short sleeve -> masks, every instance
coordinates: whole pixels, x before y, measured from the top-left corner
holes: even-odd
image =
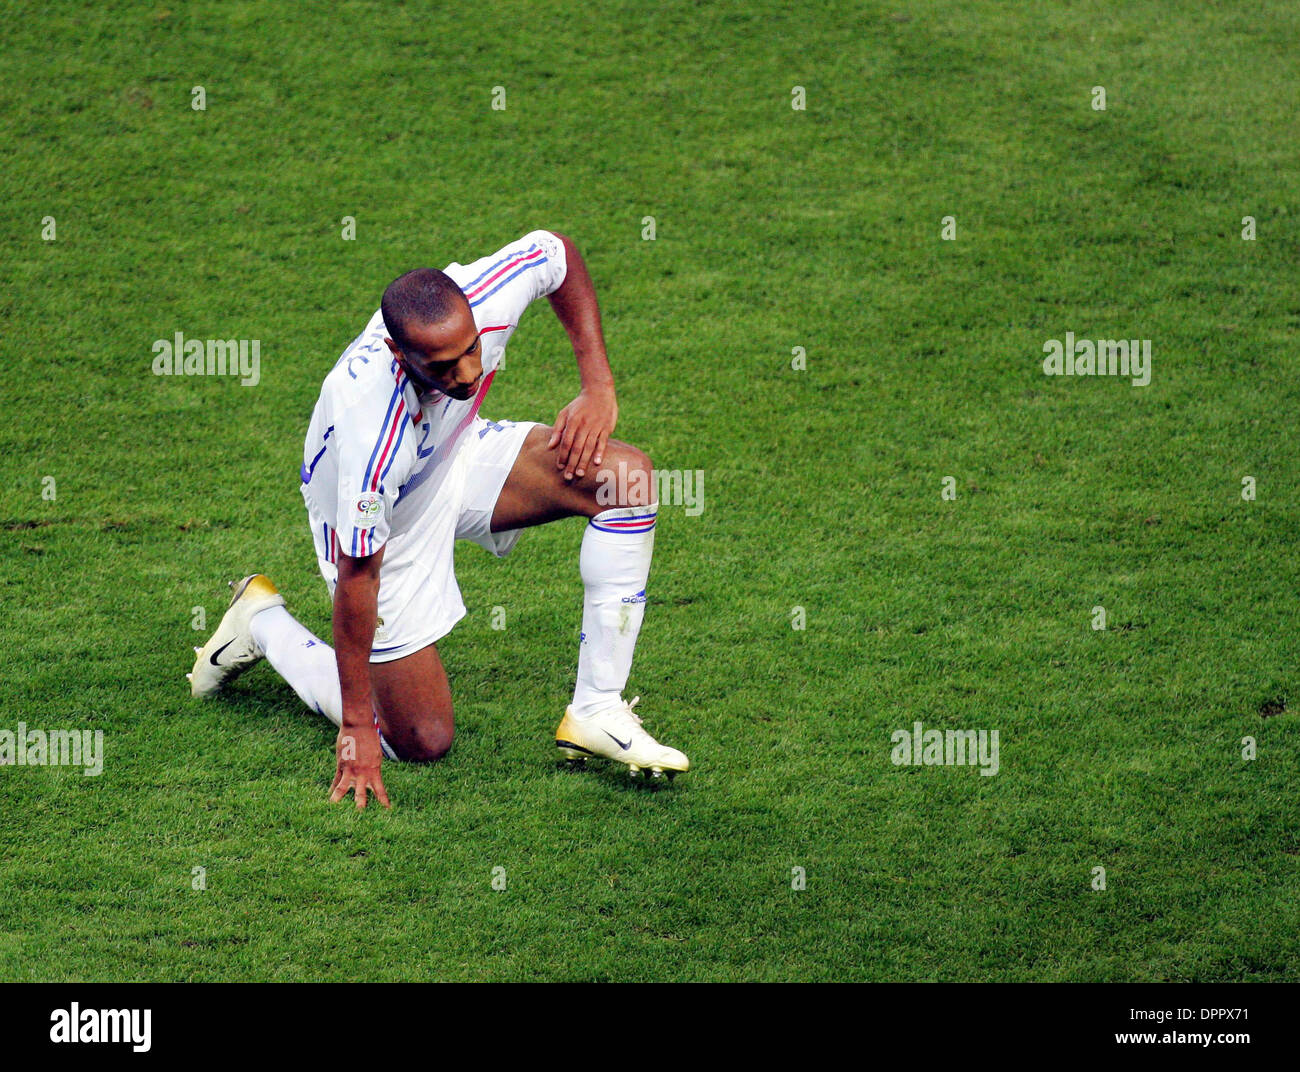
[[[546,230],[534,230],[490,255],[465,266],[449,266],[449,272],[462,288],[480,324],[487,320],[515,325],[530,302],[554,292],[563,282],[567,273],[567,259],[564,244],[555,234]]]
[[[409,438],[407,426],[411,424],[406,408],[401,387],[395,384],[392,394],[385,400],[381,394],[359,399],[335,416],[335,433],[338,437],[337,513],[335,524],[340,550],[351,557],[367,557],[383,547],[389,536],[393,508],[410,466],[410,451],[404,449]]]
[[[563,242],[552,232],[545,230],[536,230],[521,238],[521,243],[537,244],[547,260],[537,279],[538,287],[536,297],[547,296],[554,292],[563,283],[567,273],[567,255]]]

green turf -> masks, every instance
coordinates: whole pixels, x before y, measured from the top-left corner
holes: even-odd
[[[234,3],[5,4],[0,64],[2,311],[0,421],[0,724],[103,729],[105,771],[0,767],[0,978],[11,980],[655,980],[1272,980],[1300,978],[1300,728],[1295,695],[1300,477],[1295,124],[1300,11],[1289,3],[667,3],[545,8],[484,1],[470,15],[433,5]],[[435,767],[386,766],[392,813],[328,805],[333,733],[266,667],[204,705],[184,690],[194,606],[216,620],[228,577],[265,570],[312,629],[329,630],[295,473],[319,381],[401,270],[484,255],[535,226],[564,230],[583,248],[600,293],[621,408],[619,432],[668,469],[704,470],[705,512],[662,511],[647,616],[630,685],[654,733],[689,752],[696,770],[658,792],[600,772],[557,771],[549,741],[572,684],[580,603],[577,520],[531,531],[504,563],[466,545],[457,568],[471,613],[442,647],[458,705],[457,746]],[[524,319],[487,415],[549,421],[578,386],[563,332],[543,302]],[[1044,377],[1041,345],[1065,334],[1152,339],[1152,383]],[[153,376],[151,344],[174,334],[261,340],[261,383]],[[890,734],[914,723],[1000,731],[1000,772],[892,765]]]

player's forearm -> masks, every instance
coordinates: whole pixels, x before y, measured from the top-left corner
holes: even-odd
[[[379,581],[377,565],[373,570],[358,568],[357,564],[368,560],[351,560],[340,554],[339,576],[335,591],[333,611],[333,636],[341,690],[343,725],[353,727],[369,726],[373,720],[369,661],[377,619]]]
[[[564,281],[549,297],[553,310],[568,334],[577,361],[583,389],[606,388],[612,390],[614,385],[604,343],[599,307],[593,282],[584,260],[569,237],[556,233],[565,246],[567,269]]]

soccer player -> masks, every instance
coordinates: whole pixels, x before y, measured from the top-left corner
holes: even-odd
[[[556,734],[556,746],[571,759],[602,756],[658,777],[689,769],[688,757],[655,741],[623,695],[642,618],[657,512],[650,459],[641,450],[610,438],[618,413],[593,282],[576,247],[565,235],[538,229],[481,260],[407,272],[388,286],[379,309],[325,378],[306,437],[300,477],[319,567],[333,597],[333,650],[292,617],[269,579],[257,573],[237,583],[229,610],[197,657],[190,677],[193,696],[205,698],[264,656],[306,704],[339,727],[332,802],[353,791],[357,808],[365,807],[369,790],[387,807],[380,757],[430,763],[445,755],[453,740],[453,700],[436,644],[466,612],[453,571],[453,541],[467,539],[502,557],[510,551],[523,528],[575,515],[588,518],[578,560],[585,591],[575,690]],[[525,308],[545,294],[573,345],[581,380],[580,395],[560,411],[553,425],[487,420],[478,413]]]

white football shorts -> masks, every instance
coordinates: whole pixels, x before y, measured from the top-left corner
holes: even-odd
[[[477,416],[468,429],[441,487],[413,525],[400,532],[390,533],[381,567],[377,626],[371,654],[372,663],[393,661],[413,653],[447,635],[466,612],[454,573],[453,550],[456,539],[474,541],[496,556],[508,555],[523,530],[517,529],[493,533],[489,527],[496,502],[527,435],[536,422],[491,421]],[[321,521],[309,511],[319,568],[333,598],[337,577],[336,565],[326,558]]]

